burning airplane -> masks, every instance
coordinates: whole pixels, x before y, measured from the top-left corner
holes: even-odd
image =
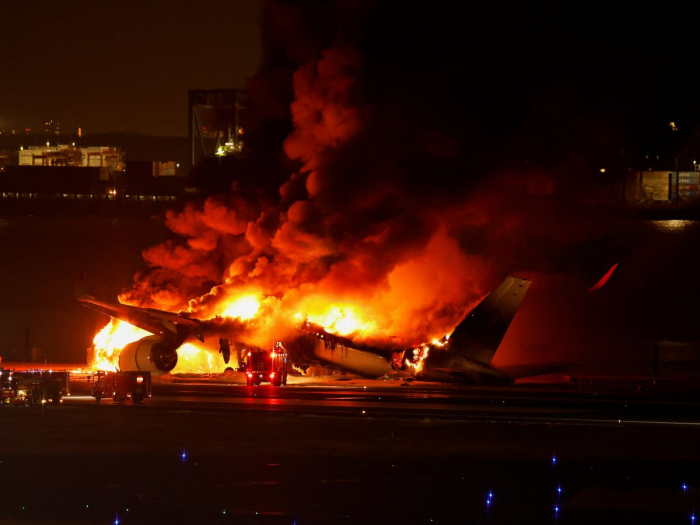
[[[118,325],[111,323],[105,327],[106,333],[100,332],[96,338],[114,336],[117,330],[128,331],[119,335],[128,341],[121,349],[119,344],[113,349],[117,354],[118,368],[125,371],[136,370],[159,372],[171,372],[178,362],[178,350],[186,340],[193,337],[203,342],[204,340],[201,321],[187,317],[185,314],[176,314],[154,309],[135,307],[123,304],[114,304],[98,300],[86,293],[83,286],[84,271],[75,289],[75,296],[82,305],[126,323]]]
[[[301,340],[300,347],[320,360],[367,377],[378,377],[392,372],[401,371],[418,379],[428,381],[477,383],[507,383],[510,377],[489,365],[512,321],[531,283],[531,281],[510,275],[467,315],[451,334],[415,348],[404,350],[381,349],[355,343],[349,339],[329,333],[320,326],[305,321],[301,328],[309,336]]]
[[[470,312],[450,335],[414,348],[398,350],[376,348],[329,332],[322,326],[306,320],[299,327],[299,332],[289,346],[299,360],[317,360],[363,376],[376,378],[389,373],[398,372],[426,381],[481,383],[505,383],[509,377],[489,365],[511,323],[530,285],[530,281],[511,275]],[[203,321],[190,317],[183,313],[176,314],[159,310],[99,301],[84,292],[81,281],[77,287],[76,295],[81,304],[123,322],[116,326],[111,323],[105,327],[103,337],[114,336],[118,330],[127,330],[122,349],[116,343],[113,352],[113,359],[121,370],[139,370],[157,372],[171,372],[178,362],[178,352],[184,351],[183,342],[192,337],[204,342]],[[223,353],[225,362],[229,351]],[[96,344],[106,344],[96,339]]]

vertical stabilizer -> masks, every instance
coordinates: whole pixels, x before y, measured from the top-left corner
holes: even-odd
[[[513,276],[509,276],[490,294],[475,307],[455,329],[449,338],[449,346],[450,350],[469,358],[488,365],[491,361],[522,301],[532,281]]]

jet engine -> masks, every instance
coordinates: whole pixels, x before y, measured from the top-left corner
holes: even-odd
[[[177,364],[178,359],[177,348],[181,345],[171,342],[165,342],[160,336],[152,335],[126,345],[121,351],[119,357],[119,370],[127,371],[171,372]]]

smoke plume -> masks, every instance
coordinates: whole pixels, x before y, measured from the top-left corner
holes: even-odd
[[[276,144],[280,168],[288,173],[273,199],[266,193],[239,186],[167,214],[166,225],[179,237],[145,251],[147,270],[136,276],[134,285],[119,298],[129,304],[186,312],[203,319],[214,319],[212,331],[262,346],[289,334],[301,316],[329,316],[354,323],[350,336],[376,344],[408,346],[449,333],[469,309],[508,274],[551,280],[584,290],[596,274],[613,263],[604,249],[598,251],[600,260],[592,260],[587,248],[612,234],[601,218],[606,209],[591,205],[601,200],[603,186],[591,178],[587,161],[562,154],[543,162],[542,151],[531,151],[532,137],[523,138],[526,130],[544,132],[547,123],[533,115],[522,82],[504,72],[520,58],[521,49],[511,57],[496,45],[492,61],[485,61],[478,45],[482,30],[456,34],[457,22],[432,13],[421,15],[405,5],[393,12],[391,3],[363,2],[292,2],[267,1],[264,22],[266,59],[250,85],[255,116],[248,163],[269,163],[271,144]],[[226,310],[247,295],[257,297],[260,303],[254,313],[227,322]],[[597,125],[590,124],[581,133],[595,145]],[[560,139],[556,145],[564,150],[571,145]],[[561,133],[547,130],[543,140]]]

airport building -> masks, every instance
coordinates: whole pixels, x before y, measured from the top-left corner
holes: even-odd
[[[110,173],[124,170],[125,159],[121,149],[116,147],[76,147],[72,145],[59,145],[55,146],[32,146],[20,150],[18,158],[18,166],[42,166],[46,167],[65,166],[105,168],[105,176]]]
[[[625,201],[630,204],[639,204],[660,205],[673,203],[696,204],[700,201],[700,169],[693,171],[670,171],[666,170],[646,171],[630,171],[625,182]]]
[[[118,147],[104,146],[78,147],[70,145],[22,147],[17,153],[0,152],[0,205],[5,209],[43,208],[52,209],[57,208],[68,209],[73,202],[73,209],[79,209],[78,203],[83,202],[88,212],[91,202],[111,202],[115,205],[130,203],[145,203],[150,210],[158,203],[171,203],[182,197],[185,191],[185,180],[179,173],[179,165],[173,161],[127,162],[125,153]]]

